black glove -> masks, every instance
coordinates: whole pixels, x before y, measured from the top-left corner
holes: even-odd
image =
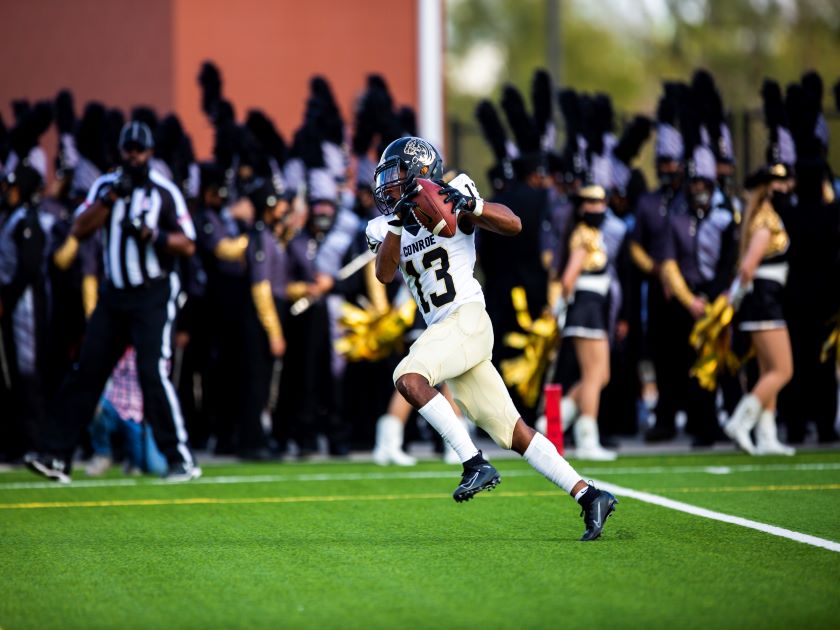
[[[401,227],[407,212],[414,208],[417,204],[412,200],[420,193],[414,177],[410,177],[403,186],[403,194],[394,206],[393,213],[399,221]]]
[[[456,188],[446,185],[442,185],[441,189],[438,192],[439,195],[445,196],[444,202],[453,204],[453,211],[464,210],[471,212],[475,209],[475,199],[462,193],[461,191]]]

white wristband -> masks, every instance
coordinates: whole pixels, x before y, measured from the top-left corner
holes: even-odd
[[[475,208],[472,213],[474,216],[479,217],[483,213],[484,205],[484,201],[480,196],[475,199]]]
[[[403,227],[402,226],[398,226],[392,225],[389,224],[388,229],[388,231],[394,234],[399,237],[401,237],[403,231]]]

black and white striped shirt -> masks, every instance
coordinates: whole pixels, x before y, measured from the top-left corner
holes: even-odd
[[[164,277],[174,270],[175,257],[155,247],[153,240],[142,245],[136,238],[125,233],[123,225],[127,211],[131,220],[140,219],[151,229],[169,233],[181,232],[194,241],[196,237],[194,226],[181,193],[173,183],[155,170],[151,168],[147,184],[134,189],[129,203],[122,199],[115,201],[108,220],[101,231],[101,237],[105,275],[108,282],[118,289],[140,287],[152,280]],[[76,211],[77,216],[96,201],[101,187],[114,181],[117,176],[112,172],[98,178],[91,187],[86,199]]]

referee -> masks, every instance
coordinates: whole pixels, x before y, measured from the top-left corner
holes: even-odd
[[[201,476],[189,448],[182,413],[167,371],[172,352],[172,335],[180,284],[175,268],[177,256],[190,256],[194,253],[195,230],[181,193],[174,184],[148,166],[153,148],[153,138],[149,126],[134,120],[123,127],[119,140],[123,168],[98,178],[91,187],[86,199],[76,211],[70,236],[53,257],[58,266],[69,265],[77,253],[80,240],[100,231],[103,255],[105,282],[95,310],[90,319],[78,363],[62,385],[40,440],[39,452],[27,454],[26,463],[34,472],[63,483],[68,483],[72,456],[81,434],[93,417],[100,395],[114,367],[129,344],[136,349],[138,375],[142,392],[145,415],[151,425],[155,440],[168,461],[167,481],[187,481]]]

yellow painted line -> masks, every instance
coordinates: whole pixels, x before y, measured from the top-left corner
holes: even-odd
[[[419,493],[415,494],[307,496],[287,497],[218,498],[212,497],[202,497],[163,499],[135,499],[113,500],[56,502],[0,503],[0,510],[70,508],[169,506],[200,505],[286,504],[309,503],[389,501],[423,500],[442,499],[447,495],[436,493]],[[713,487],[683,487],[654,489],[650,492],[673,493],[723,493],[840,490],[840,484],[800,484],[792,485],[717,486]],[[555,490],[525,492],[509,491],[497,492],[492,496],[503,498],[563,496]]]
[[[749,492],[771,492],[794,491],[839,490],[840,490],[840,484],[808,484],[786,485],[767,485],[733,486],[691,487],[663,488],[651,490],[651,492],[655,492],[666,493],[670,492],[685,493],[726,493]]]
[[[138,499],[91,501],[58,502],[0,503],[0,510],[26,509],[73,508],[161,506],[180,505],[228,505],[251,504],[281,504],[335,502],[390,501],[444,499],[446,495],[435,493],[419,494],[381,495],[347,495],[325,496],[275,497],[223,498],[203,497],[172,499]],[[520,497],[563,496],[557,491],[539,491],[537,492],[496,492],[495,497]]]

